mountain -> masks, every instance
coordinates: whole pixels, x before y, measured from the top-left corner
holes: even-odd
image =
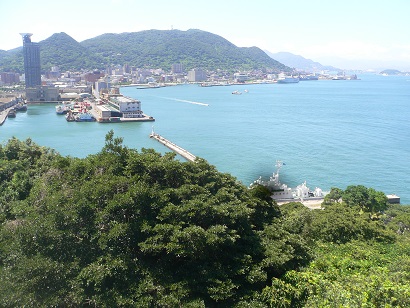
[[[78,70],[82,68],[96,68],[104,62],[104,59],[94,54],[93,51],[83,46],[74,39],[65,33],[62,32],[53,34],[52,36],[40,42],[41,61],[42,69],[49,69],[53,66],[58,66],[63,70]]]
[[[207,32],[194,29],[185,31],[175,30],[150,30],[138,32],[115,34],[106,34],[81,42],[81,45],[88,48],[96,54],[106,59],[111,64],[117,64],[127,63],[139,67],[160,67],[168,71],[173,63],[182,63],[188,69],[199,67],[215,70],[215,69],[232,70],[267,69],[273,71],[291,70],[288,67],[272,59],[268,56],[260,49],[256,47],[246,48],[240,48],[231,43],[227,40],[217,35]]]
[[[214,70],[219,69],[231,71],[260,69],[271,72],[290,71],[290,68],[269,57],[266,53],[257,47],[241,48],[236,46],[220,36],[204,31],[191,29],[187,31],[173,30],[150,30],[138,32],[115,34],[104,34],[84,41],[80,43],[65,33],[56,33],[47,39],[40,42],[40,55],[43,70],[47,70],[54,66],[59,66],[61,70],[72,70],[104,68],[108,65],[121,65],[126,63],[132,66],[148,68],[162,68],[169,71],[173,63],[182,63],[187,70],[197,67]],[[0,70],[11,70],[23,72],[23,62],[22,47],[13,50],[0,52]]]
[[[8,52],[4,50],[0,50],[0,59],[1,59],[7,56],[8,54]]]
[[[84,47],[70,36],[63,32],[59,33],[56,33],[39,43],[40,47],[40,57],[42,70],[50,70],[52,66],[58,66],[63,70],[78,70],[82,68],[95,68],[101,66],[104,60],[93,54],[93,52]],[[22,47],[19,47],[8,51],[7,50],[6,54],[0,53],[0,71],[5,70],[16,71],[22,73],[24,72],[24,63]]]
[[[288,66],[296,69],[300,71],[314,72],[326,70],[333,71],[340,71],[340,69],[330,66],[325,66],[319,63],[309,59],[307,59],[299,55],[296,55],[288,52],[284,52],[272,53],[265,51],[270,57]]]

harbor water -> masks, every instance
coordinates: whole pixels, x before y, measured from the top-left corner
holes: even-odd
[[[123,137],[125,146],[139,149],[152,148],[163,153],[171,150],[149,137],[152,130],[195,155],[205,159],[220,171],[230,173],[247,186],[260,176],[267,178],[274,172],[276,159],[285,163],[281,170],[281,181],[292,188],[307,180],[307,186],[313,189],[317,186],[326,191],[335,186],[344,189],[349,185],[362,185],[400,196],[402,204],[410,204],[410,77],[365,74],[358,76],[361,80],[331,80],[305,81],[294,84],[268,84],[203,87],[196,85],[183,85],[149,89],[138,89],[134,87],[122,87],[121,94],[141,100],[144,113],[154,117],[156,122],[107,123],[89,122],[85,123],[67,122],[64,117],[57,115],[53,104],[30,105],[27,112],[17,114],[16,118],[7,120],[0,128],[0,140],[3,144],[13,136],[22,139],[30,138],[38,144],[53,148],[63,155],[82,157],[99,152],[104,145],[105,134],[112,129],[117,137]],[[236,90],[241,95],[232,95]]]

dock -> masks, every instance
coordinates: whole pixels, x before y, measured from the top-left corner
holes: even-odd
[[[179,146],[175,144],[158,134],[154,132],[150,133],[150,138],[152,138],[156,140],[184,158],[189,161],[194,162],[196,158],[196,156]]]
[[[14,106],[14,105],[2,111],[0,111],[0,126],[3,125],[6,120],[8,116],[8,112],[15,107]]]

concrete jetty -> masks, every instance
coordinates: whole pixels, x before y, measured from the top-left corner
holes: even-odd
[[[4,123],[8,116],[8,112],[12,109],[14,108],[14,104],[13,106],[6,109],[2,111],[0,111],[0,127]]]
[[[150,138],[153,138],[170,149],[184,158],[189,161],[194,162],[196,158],[196,156],[186,150],[175,144],[158,134],[154,132],[150,133]]]

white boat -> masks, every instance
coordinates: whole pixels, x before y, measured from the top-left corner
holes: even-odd
[[[297,83],[299,82],[299,78],[298,77],[286,76],[285,77],[279,78],[277,81],[277,83],[281,83],[285,84],[292,83]]]
[[[97,120],[89,113],[87,112],[83,113],[80,113],[75,116],[75,121],[78,122],[92,122]]]
[[[232,92],[232,94],[237,95],[241,95],[242,93],[236,90]]]
[[[296,201],[308,199],[323,199],[324,195],[323,190],[317,187],[312,192],[306,184],[306,181],[300,185],[293,189],[289,187],[285,184],[281,183],[279,179],[279,174],[280,168],[285,164],[281,161],[276,161],[276,173],[275,171],[268,181],[265,181],[260,177],[249,186],[252,187],[257,185],[261,185],[267,187],[272,193],[271,198],[277,201]]]
[[[60,104],[55,107],[56,111],[56,113],[61,115],[63,114],[67,114],[69,110],[71,110],[72,105],[71,104],[67,104],[63,103],[64,104]]]

